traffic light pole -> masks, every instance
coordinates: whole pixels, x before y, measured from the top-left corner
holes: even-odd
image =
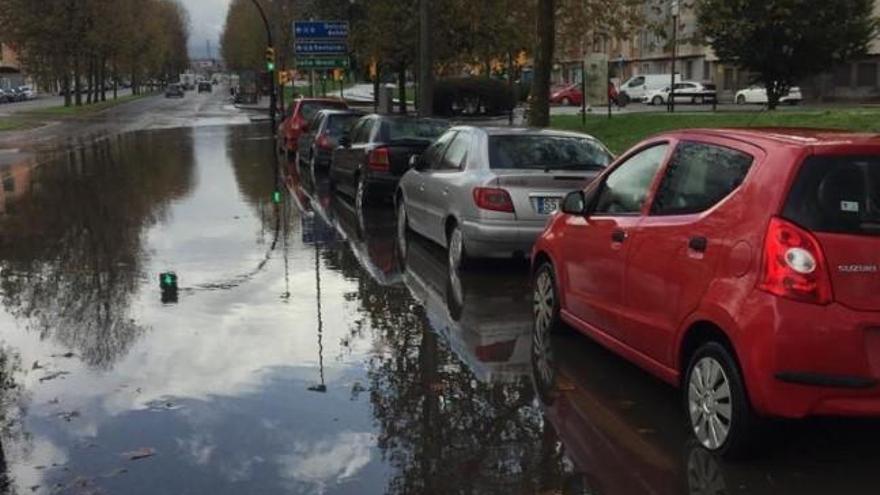
[[[263,21],[267,36],[267,66],[270,83],[270,121],[272,130],[273,137],[277,131],[276,120],[276,94],[275,67],[274,46],[271,27],[264,11],[258,0],[251,0],[258,10]],[[271,52],[271,60],[268,58]]]

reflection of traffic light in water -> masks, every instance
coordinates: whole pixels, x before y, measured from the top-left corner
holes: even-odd
[[[323,361],[323,345],[322,341],[323,323],[322,318],[321,295],[320,262],[320,243],[315,241],[315,263],[316,285],[317,314],[318,330],[317,334],[318,336],[319,366],[320,384],[308,387],[308,390],[318,392],[326,392],[326,388],[324,376]]]

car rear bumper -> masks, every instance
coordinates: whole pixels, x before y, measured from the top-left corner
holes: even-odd
[[[377,199],[386,198],[391,199],[393,196],[396,190],[401,177],[391,174],[393,173],[374,172],[370,172],[366,177],[367,184],[369,185],[370,194]]]
[[[799,417],[822,415],[865,416],[880,416],[880,312],[856,311],[837,303],[824,306],[808,304],[780,298],[756,290],[747,303],[757,310],[748,312],[750,323],[744,328],[738,349],[750,396],[757,411],[768,416]]]
[[[532,247],[536,239],[545,229],[546,221],[490,220],[463,220],[462,225],[466,250],[470,256],[477,257],[496,258],[525,257],[530,255]]]

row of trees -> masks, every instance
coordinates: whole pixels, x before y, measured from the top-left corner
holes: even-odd
[[[114,97],[120,80],[129,80],[136,94],[151,80],[167,81],[172,79],[189,66],[187,47],[190,26],[188,12],[177,0],[47,0],[36,2],[32,0],[0,0],[0,40],[15,47],[27,72],[35,77],[42,87],[62,89],[67,106],[106,100],[106,90],[112,86]]]

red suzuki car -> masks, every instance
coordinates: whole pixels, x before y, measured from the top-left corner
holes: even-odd
[[[348,109],[348,105],[342,100],[327,98],[301,98],[291,102],[286,111],[284,119],[280,125],[278,134],[282,150],[287,152],[288,157],[292,157],[296,154],[299,137],[308,130],[309,123],[318,111],[324,109]]]
[[[798,418],[813,415],[880,416],[880,136],[804,130],[770,129],[762,130],[695,130],[659,135],[634,147],[584,190],[570,194],[538,240],[533,251],[534,282],[535,350],[547,348],[547,333],[564,322],[669,383],[683,388],[684,404],[695,436],[706,448],[731,457],[744,454],[760,417]]]

